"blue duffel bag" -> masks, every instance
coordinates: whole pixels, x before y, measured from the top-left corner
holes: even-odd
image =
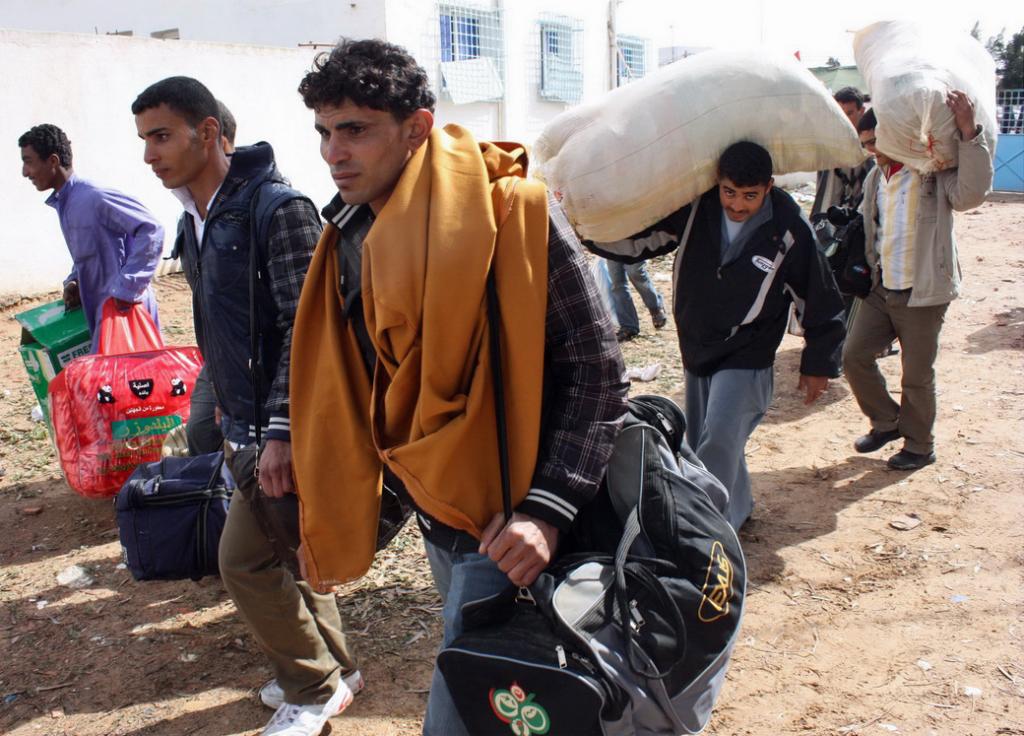
[[[136,580],[156,580],[199,579],[207,575],[218,575],[218,547],[225,521],[231,492],[222,472],[223,451],[192,457],[167,457],[160,461],[139,466],[120,490],[115,501],[118,528],[125,563]]]

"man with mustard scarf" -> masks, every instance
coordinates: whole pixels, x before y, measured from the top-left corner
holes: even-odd
[[[295,325],[291,369],[293,459],[301,510],[302,554],[307,580],[321,589],[360,577],[374,556],[382,484],[399,493],[415,508],[435,582],[444,602],[444,642],[450,642],[461,630],[461,605],[516,585],[529,585],[552,560],[560,537],[596,491],[625,410],[627,388],[621,354],[578,243],[562,211],[540,183],[526,178],[526,151],[514,144],[479,143],[461,126],[433,127],[434,98],[425,72],[404,49],[381,41],[346,41],[318,58],[298,89],[314,114],[322,153],[340,193],[323,212],[328,223],[307,273]],[[504,523],[485,296],[487,277],[492,268],[501,309],[501,356],[514,516]],[[446,736],[466,733],[440,674],[435,670],[423,733]]]

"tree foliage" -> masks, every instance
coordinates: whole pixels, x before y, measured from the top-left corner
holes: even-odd
[[[1001,74],[999,89],[1017,89],[1024,88],[1024,26],[1022,29],[1013,35],[1005,45],[1002,52],[1002,65],[1000,70]]]
[[[1024,27],[1014,34],[1006,41],[1006,28],[1002,29],[997,35],[989,37],[984,45],[995,61],[997,73],[999,80],[998,89],[1015,89],[1024,88]],[[976,39],[981,41],[980,22],[976,22],[969,33]]]

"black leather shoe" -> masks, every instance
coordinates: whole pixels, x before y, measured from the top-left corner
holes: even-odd
[[[666,312],[662,309],[656,309],[651,312],[652,322],[655,329],[661,329],[666,325],[668,320]]]
[[[873,452],[881,448],[887,444],[897,439],[901,436],[897,429],[886,431],[880,431],[872,429],[869,433],[857,438],[854,443],[854,449],[859,453],[868,453]]]
[[[640,333],[628,330],[621,328],[616,332],[616,337],[618,342],[627,342],[632,340],[636,338]]]
[[[922,468],[935,462],[937,457],[933,451],[926,454],[913,453],[905,449],[903,449],[888,459],[887,464],[891,469],[903,471],[914,470]]]

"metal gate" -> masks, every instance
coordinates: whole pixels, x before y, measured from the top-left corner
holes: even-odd
[[[994,175],[993,188],[998,191],[1024,192],[1024,89],[997,91],[997,117],[999,133],[994,159]]]

